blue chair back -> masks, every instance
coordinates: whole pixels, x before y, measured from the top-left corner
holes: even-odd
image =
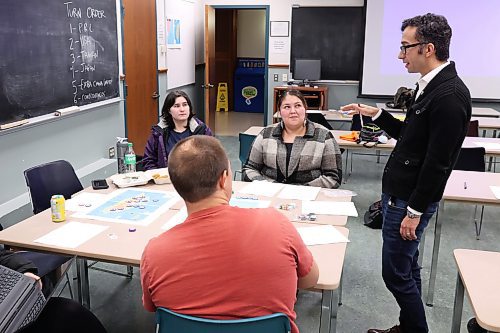
[[[245,164],[248,158],[251,148],[253,142],[256,136],[251,134],[239,133],[239,142],[240,146],[239,153],[239,159],[241,163],[242,167]]]
[[[218,320],[208,319],[179,314],[165,308],[158,308],[156,312],[157,328],[157,333],[250,333],[289,333],[291,329],[288,317],[282,313],[277,313],[260,317],[232,320]]]
[[[52,195],[57,194],[63,195],[66,199],[70,199],[73,194],[83,190],[83,187],[70,163],[63,160],[58,160],[33,167],[24,171],[26,182],[29,189],[34,215],[50,207],[50,200]]]

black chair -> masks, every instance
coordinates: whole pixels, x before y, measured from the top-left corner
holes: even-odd
[[[479,121],[477,120],[473,120],[469,122],[469,125],[468,130],[466,136],[471,137],[479,137]]]
[[[240,173],[241,175],[243,166],[246,162],[248,158],[251,148],[251,147],[256,136],[256,135],[251,134],[239,133],[239,159],[241,163],[241,169],[235,171],[234,179],[236,179],[236,173]]]
[[[73,168],[69,162],[62,160],[58,160],[33,167],[24,171],[24,174],[29,191],[34,214],[37,214],[49,208],[51,196],[55,194],[62,194],[66,199],[70,199],[72,195],[84,189]]]
[[[24,174],[29,191],[34,214],[37,214],[49,208],[51,196],[55,194],[62,194],[66,199],[70,199],[72,195],[83,190],[83,187],[71,164],[64,160],[58,160],[33,167],[24,171]],[[93,262],[89,267],[103,271],[131,277],[133,272],[132,267],[127,267],[127,274],[118,273],[113,271],[96,267],[91,267],[97,262]],[[72,257],[59,256],[63,263]],[[31,259],[36,262],[37,258]]]
[[[454,170],[485,172],[486,165],[485,160],[485,147],[472,147],[470,148],[461,148],[457,161],[454,167]],[[479,239],[481,231],[483,219],[484,211],[484,205],[481,206],[480,220],[479,225],[476,218],[477,212],[477,205],[475,205],[474,216],[474,221],[476,233],[476,238]]]
[[[307,113],[307,118],[311,121],[321,125],[330,130],[334,130],[326,119],[324,115],[320,113]]]

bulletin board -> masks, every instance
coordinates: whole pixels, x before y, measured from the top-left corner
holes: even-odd
[[[167,88],[170,89],[195,83],[195,10],[195,5],[194,1],[184,0],[167,0],[165,3],[164,13],[165,45],[159,47],[166,50],[167,84]]]

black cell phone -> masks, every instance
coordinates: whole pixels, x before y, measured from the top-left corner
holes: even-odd
[[[107,181],[104,179],[100,179],[96,180],[92,180],[92,186],[94,190],[105,189],[109,188]]]

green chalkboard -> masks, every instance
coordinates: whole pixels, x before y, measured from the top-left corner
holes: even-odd
[[[50,113],[60,108],[76,105],[80,106],[105,100],[119,96],[119,74],[116,0],[21,0],[0,0],[0,124]]]
[[[364,7],[300,7],[292,9],[291,40],[291,56],[290,63],[292,74],[294,67],[294,59],[298,58],[315,59],[321,59],[321,80],[359,80],[361,76],[361,67],[364,45],[364,38],[365,18]]]

